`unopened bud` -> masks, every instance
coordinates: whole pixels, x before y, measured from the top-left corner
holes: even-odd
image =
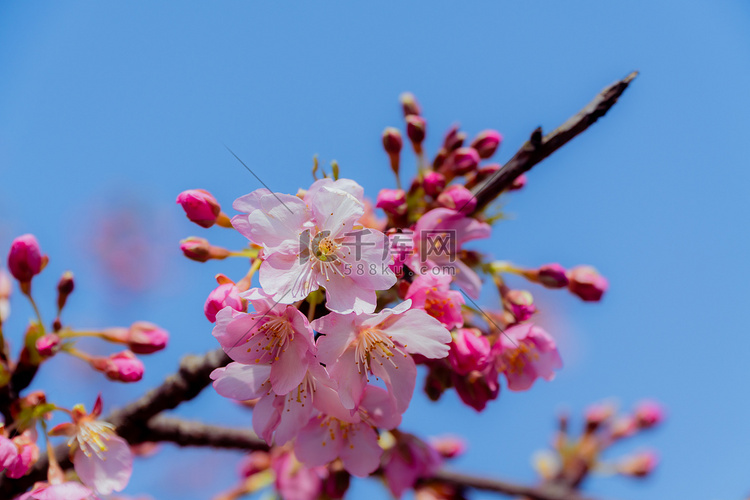
[[[474,371],[465,376],[454,375],[453,381],[457,393],[463,402],[477,411],[481,412],[489,401],[496,399],[499,396],[500,388],[496,373],[491,373]]]
[[[430,439],[430,445],[444,458],[449,459],[454,458],[462,454],[466,451],[466,443],[462,438],[453,436],[441,436]]]
[[[390,156],[399,154],[403,146],[403,142],[401,134],[397,128],[389,127],[384,130],[382,137],[383,146],[385,150]]]
[[[482,159],[490,158],[495,153],[502,141],[502,136],[499,132],[492,130],[486,130],[481,132],[471,143],[471,147],[474,148]]]
[[[461,212],[463,214],[470,214],[476,207],[477,201],[470,191],[460,184],[456,184],[451,186],[442,192],[437,198],[437,202],[444,207]]]
[[[194,189],[184,191],[178,195],[176,202],[181,205],[187,215],[188,219],[202,227],[209,228],[215,224],[221,211],[221,207],[217,201],[208,191],[201,189]]]
[[[421,153],[422,149],[421,145],[426,136],[426,120],[420,116],[416,115],[410,115],[406,117],[406,125],[407,134],[417,154]]]
[[[169,339],[169,335],[167,331],[151,323],[143,321],[133,323],[128,331],[127,345],[132,352],[139,354],[148,354],[159,351],[165,348]]]
[[[604,403],[600,403],[592,405],[586,410],[585,415],[586,426],[589,431],[593,431],[600,427],[605,422],[611,418],[615,414],[615,409],[612,405]]]
[[[52,334],[47,334],[37,339],[35,345],[38,352],[41,356],[45,357],[49,357],[53,355],[58,349],[59,345],[61,341],[60,337],[54,333],[50,333]]]
[[[400,189],[382,189],[378,194],[376,203],[376,207],[384,210],[387,214],[396,216],[406,214],[407,208],[406,193]]]
[[[31,281],[34,276],[40,273],[46,263],[47,258],[42,256],[41,251],[37,240],[32,234],[26,234],[16,238],[12,243],[8,257],[8,267],[12,275],[21,283],[27,283]]]
[[[91,358],[90,364],[94,369],[103,373],[111,380],[123,382],[136,382],[142,379],[144,371],[144,365],[131,351],[124,351],[105,357],[97,357]]]
[[[75,284],[72,272],[66,271],[63,275],[58,283],[57,288],[58,294],[57,301],[58,311],[62,310],[66,303],[68,296],[73,292]]]
[[[480,158],[478,153],[472,148],[458,148],[448,160],[448,168],[456,175],[465,175],[476,170],[479,164]]]
[[[449,153],[457,149],[462,147],[464,142],[466,138],[466,134],[459,130],[458,125],[454,125],[449,129],[444,138],[443,145],[444,150]]]
[[[430,171],[424,175],[423,184],[423,188],[426,194],[433,197],[436,197],[442,192],[446,185],[446,180],[444,175],[438,172],[434,171]]]
[[[460,375],[465,375],[473,371],[482,371],[489,363],[491,348],[488,338],[481,333],[478,329],[472,328],[459,328],[452,335],[452,340],[449,345],[450,349],[447,358],[450,365],[454,372]]]
[[[504,304],[506,308],[513,316],[517,322],[522,322],[528,320],[536,311],[532,294],[530,292],[523,290],[509,290],[504,297]]]
[[[205,262],[212,259],[216,259],[220,260],[229,256],[230,252],[224,248],[213,246],[206,239],[197,237],[190,237],[180,241],[180,248],[185,256],[192,260],[200,262]]]
[[[531,270],[531,277],[524,273],[528,277],[548,288],[555,289],[567,287],[569,282],[566,269],[558,263],[551,263],[542,266],[535,270]]]
[[[400,100],[402,107],[404,116],[407,117],[411,115],[421,115],[421,110],[419,105],[415,97],[412,93],[406,92],[400,95]]]
[[[620,463],[618,467],[618,472],[621,474],[637,477],[645,477],[651,474],[658,464],[658,457],[656,453],[652,451],[646,451],[633,456]]]
[[[639,428],[644,429],[652,428],[662,422],[664,418],[664,409],[660,404],[654,401],[642,401],[636,408],[634,416],[635,417],[635,421]]]
[[[216,315],[222,308],[229,307],[237,311],[244,311],[246,307],[245,303],[241,297],[238,288],[232,283],[221,284],[210,293],[204,305],[204,313],[208,320],[212,323],[216,322]]]
[[[573,293],[585,301],[599,301],[608,288],[608,281],[598,273],[596,269],[590,266],[579,266],[570,270],[567,275],[569,281],[568,285],[568,289]]]
[[[527,178],[526,174],[521,174],[513,180],[513,181],[508,189],[511,191],[516,191],[521,189],[525,186],[527,182]]]

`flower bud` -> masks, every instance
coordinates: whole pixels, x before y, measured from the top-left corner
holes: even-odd
[[[466,443],[462,438],[453,436],[441,436],[430,439],[430,445],[444,458],[449,459],[454,458],[462,454],[466,451]]]
[[[473,148],[460,148],[455,150],[451,158],[448,159],[450,170],[456,175],[464,175],[476,170],[480,160],[479,155]]]
[[[600,427],[605,422],[611,418],[615,414],[615,409],[612,405],[604,403],[600,403],[592,405],[586,410],[585,415],[586,426],[588,430],[593,431]]]
[[[383,209],[388,215],[402,215],[406,213],[407,209],[406,193],[400,189],[382,189],[378,194],[376,203],[376,207]]]
[[[12,285],[9,274],[4,269],[0,268],[0,325],[10,316],[10,298],[12,290]]]
[[[212,323],[216,322],[216,314],[225,307],[230,307],[237,311],[244,311],[246,307],[238,289],[233,283],[225,283],[221,284],[210,293],[204,305],[204,313],[208,320]]]
[[[324,494],[324,498],[334,500],[339,500],[344,498],[349,488],[351,477],[350,473],[343,469],[338,469],[336,470],[332,470],[323,481],[322,489]]]
[[[421,115],[421,110],[419,105],[415,97],[412,93],[406,92],[400,95],[400,100],[402,107],[404,116],[407,117],[411,115]]]
[[[523,290],[509,290],[503,298],[504,304],[506,308],[513,316],[517,322],[522,322],[528,320],[536,311],[532,294],[530,292]]]
[[[514,179],[511,185],[508,189],[510,190],[508,191],[516,191],[521,189],[525,186],[527,182],[527,178],[526,174],[522,174],[520,175]]]
[[[128,331],[127,343],[130,350],[135,353],[140,354],[148,354],[159,351],[165,348],[169,340],[169,336],[168,332],[154,324],[143,321],[132,323]]]
[[[638,428],[634,418],[625,416],[618,418],[613,422],[610,428],[610,434],[612,439],[615,440],[629,437],[635,434]]]
[[[54,333],[50,333],[52,334],[47,334],[41,337],[36,340],[36,348],[39,354],[44,357],[48,357],[53,355],[56,352],[61,340],[59,336]]]
[[[230,252],[224,248],[213,246],[205,239],[197,237],[189,237],[180,241],[180,248],[185,256],[190,259],[199,262],[205,262],[212,259],[216,259],[220,260],[229,256]]]
[[[495,153],[502,141],[502,136],[499,132],[492,130],[486,130],[479,133],[475,139],[471,142],[471,147],[474,148],[482,159],[488,159]]]
[[[585,301],[600,301],[608,286],[608,281],[598,273],[596,269],[590,266],[579,266],[568,271],[567,276],[569,281],[568,285],[568,289],[573,293]]]
[[[6,455],[6,462],[8,462],[6,466],[5,475],[10,478],[17,479],[25,476],[39,458],[39,449],[35,442],[36,436],[35,434],[32,440],[31,431],[26,430],[23,434],[14,437],[11,441],[17,452],[10,461]]]
[[[416,115],[410,115],[406,117],[406,128],[407,134],[417,154],[420,154],[422,150],[421,145],[425,138],[426,134],[426,120],[420,116]]]
[[[453,340],[449,345],[450,349],[447,359],[455,373],[462,375],[467,374],[472,371],[481,371],[486,367],[489,361],[490,353],[491,349],[489,341],[479,330],[472,328],[459,328],[456,332],[452,334]]]
[[[446,185],[446,180],[444,175],[438,172],[434,171],[430,171],[425,174],[423,181],[423,188],[426,194],[433,197],[436,197],[442,192]]]
[[[569,281],[564,267],[556,263],[552,263],[540,266],[536,272],[536,280],[545,287],[553,289],[562,288],[568,286]]]
[[[74,288],[74,280],[73,275],[71,271],[66,271],[63,275],[58,283],[57,288],[58,294],[57,301],[58,311],[62,310],[66,303],[68,296],[73,292]]]
[[[636,408],[634,416],[637,426],[642,429],[652,428],[662,422],[664,418],[664,411],[662,406],[658,403],[654,401],[642,401]]]
[[[454,125],[449,129],[444,138],[443,145],[443,149],[448,153],[462,147],[467,135],[459,130],[458,125]]]
[[[403,144],[402,136],[398,129],[391,127],[389,127],[384,130],[382,137],[383,146],[385,150],[389,156],[398,155],[400,154]]]
[[[16,238],[12,243],[8,258],[8,267],[11,273],[19,282],[24,283],[30,282],[33,277],[40,273],[46,263],[46,257],[42,256],[37,239],[32,234],[26,234]]]
[[[476,207],[477,203],[476,199],[469,190],[460,184],[456,184],[449,187],[445,190],[437,197],[437,201],[441,206],[461,212],[463,214],[470,214]]]
[[[178,195],[176,202],[181,205],[187,215],[188,219],[202,227],[209,228],[215,224],[221,211],[221,207],[217,201],[208,191],[201,189],[194,189],[184,191]]]
[[[103,373],[111,380],[123,382],[136,382],[142,379],[144,371],[144,365],[131,351],[123,351],[119,353],[113,354],[106,358],[100,357],[91,358],[91,365],[94,369]]]
[[[424,391],[430,400],[434,401],[438,401],[442,395],[444,391],[452,386],[452,377],[453,373],[448,365],[441,360],[441,362],[428,363],[429,368],[424,383]]]
[[[618,465],[618,472],[621,474],[637,477],[645,477],[651,474],[658,464],[658,457],[656,453],[652,451],[646,451],[630,457]]]

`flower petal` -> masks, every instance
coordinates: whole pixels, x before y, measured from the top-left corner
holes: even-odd
[[[95,454],[87,457],[79,447],[73,458],[75,470],[82,482],[87,486],[102,494],[109,494],[115,491],[122,491],[128,483],[132,473],[132,467],[133,455],[127,442],[118,436],[112,434],[105,442],[107,449],[103,453],[101,458]]]
[[[271,372],[271,367],[268,365],[249,365],[232,362],[225,367],[217,368],[210,374],[210,378],[214,381],[213,386],[216,392],[225,397],[241,401],[258,398],[269,392],[269,379]]]

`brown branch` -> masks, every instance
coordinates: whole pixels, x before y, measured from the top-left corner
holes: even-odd
[[[600,93],[583,109],[549,134],[543,137],[541,127],[534,130],[530,138],[508,162],[491,177],[477,186],[473,190],[477,203],[475,213],[480,211],[504,191],[509,188],[515,179],[546,158],[569,141],[584,131],[608,112],[629,85],[637,76],[639,72],[632,72],[622,80],[610,85]]]

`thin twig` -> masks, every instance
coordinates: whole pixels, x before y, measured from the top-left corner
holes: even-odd
[[[583,109],[549,134],[543,136],[541,127],[534,130],[530,138],[503,167],[492,176],[475,187],[473,193],[477,201],[475,212],[479,212],[504,191],[510,187],[515,179],[546,158],[569,141],[584,131],[608,112],[629,85],[637,76],[639,72],[632,72],[622,80],[610,85],[601,92]]]

